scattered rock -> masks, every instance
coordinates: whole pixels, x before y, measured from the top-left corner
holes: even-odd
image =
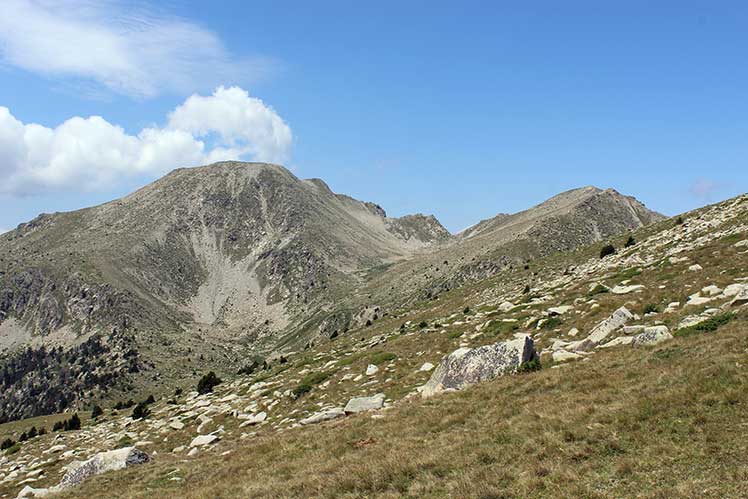
[[[172,429],[177,430],[181,430],[185,427],[184,423],[183,423],[179,421],[171,421],[168,426]]]
[[[26,485],[19,493],[17,496],[17,499],[27,498],[44,497],[49,495],[55,491],[53,491],[47,488],[34,488],[28,485]]]
[[[689,270],[692,271],[699,271],[703,270],[703,267],[701,265],[697,264],[692,264],[694,265],[689,266]]]
[[[212,434],[208,434],[206,435],[200,435],[194,438],[190,443],[190,447],[194,447],[205,446],[210,445],[220,440],[219,436]]]
[[[748,303],[748,287],[743,287],[733,299],[730,303],[731,306],[740,306]]]
[[[419,371],[424,372],[428,372],[432,370],[435,366],[431,363],[430,362],[426,362],[420,367]]]
[[[577,360],[584,357],[579,354],[563,350],[553,351],[552,357],[553,361],[557,363],[566,362],[568,361]]]
[[[448,390],[458,390],[479,382],[486,381],[505,374],[514,373],[522,363],[539,359],[532,340],[528,335],[523,338],[501,342],[472,349],[468,348],[460,348],[443,359],[421,391],[424,397]]]
[[[645,289],[645,286],[641,285],[635,285],[625,286],[617,285],[610,290],[611,293],[621,295],[640,291]]]
[[[499,312],[507,312],[514,308],[516,306],[515,305],[508,301],[504,301],[506,302],[502,302],[498,307]]]
[[[573,309],[573,307],[571,306],[560,306],[556,307],[552,307],[547,310],[549,316],[553,316],[562,315],[569,311]]]
[[[748,239],[745,239],[734,244],[733,246],[737,248],[748,247]]]
[[[618,309],[607,319],[598,324],[586,338],[574,344],[572,349],[575,350],[589,351],[596,347],[604,339],[613,332],[625,325],[629,321],[634,319],[634,316],[624,305]]]
[[[673,337],[666,326],[662,325],[658,326],[653,326],[645,328],[644,332],[634,337],[632,344],[634,346],[643,346],[654,345],[672,339]]]
[[[369,376],[375,375],[379,370],[377,366],[373,364],[369,364],[367,367],[365,374]]]
[[[345,416],[345,412],[343,408],[333,408],[327,410],[316,413],[298,422],[303,425],[315,424]]]
[[[599,348],[606,348],[624,345],[629,345],[633,342],[634,338],[633,336],[620,336],[604,344],[596,346]]]
[[[366,411],[379,409],[383,407],[385,398],[383,392],[375,395],[367,397],[358,397],[350,399],[343,411],[347,414],[357,413]]]

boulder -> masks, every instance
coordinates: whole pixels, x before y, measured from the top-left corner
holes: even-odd
[[[205,435],[200,435],[194,438],[190,443],[190,447],[195,447],[211,445],[221,439],[217,435],[211,434]]]
[[[382,408],[384,404],[385,396],[382,392],[376,395],[365,397],[357,397],[350,399],[344,409],[345,414],[349,414],[363,412],[371,410],[376,410]]]
[[[645,289],[645,286],[641,285],[635,285],[625,286],[617,285],[610,290],[611,293],[621,295],[639,291]]]
[[[555,316],[562,315],[568,312],[574,308],[571,306],[565,305],[567,306],[562,306],[552,307],[546,310],[549,316]]]
[[[149,456],[145,453],[134,447],[127,447],[119,449],[98,453],[86,461],[73,464],[69,466],[66,474],[65,474],[57,487],[61,489],[78,485],[84,480],[92,476],[107,472],[121,469],[135,465],[146,463],[150,460]]]
[[[508,301],[504,301],[506,302],[502,302],[498,307],[499,312],[507,312],[514,308],[516,306],[515,305]]]
[[[379,370],[377,366],[373,364],[369,364],[367,367],[366,372],[365,372],[367,376],[371,376],[376,374]]]
[[[629,345],[633,342],[634,338],[633,336],[620,336],[604,344],[598,345],[597,348],[606,348],[624,345]]]
[[[723,290],[715,285],[710,285],[702,288],[701,291],[704,295],[711,296],[711,297],[719,295]]]
[[[171,421],[168,426],[172,429],[175,430],[181,430],[185,427],[184,423],[183,423],[179,421]]]
[[[345,416],[345,412],[343,408],[334,408],[316,413],[310,416],[299,421],[300,424],[304,425],[315,424]]]
[[[419,371],[423,372],[427,372],[432,370],[435,366],[431,363],[430,362],[426,362],[420,367]]]
[[[55,491],[53,491],[47,488],[39,488],[37,489],[27,485],[17,494],[17,499],[27,498],[44,497],[49,495]]]
[[[740,306],[748,303],[748,287],[743,287],[735,296],[730,303],[731,306]]]
[[[689,270],[692,271],[699,271],[703,270],[703,267],[701,265],[697,264],[692,264],[694,265],[689,266]]]
[[[654,345],[672,339],[673,337],[666,326],[661,325],[659,326],[653,326],[645,328],[644,332],[637,335],[633,338],[632,345],[635,346],[643,346]]]
[[[552,358],[555,363],[560,363],[575,360],[577,360],[584,357],[579,354],[563,350],[559,350],[552,353]]]
[[[444,358],[435,370],[427,383],[422,387],[421,392],[425,398],[440,392],[451,390],[458,390],[473,384],[489,380],[499,376],[516,372],[521,364],[538,359],[533,340],[528,336],[523,338],[501,342],[472,349],[468,348],[460,348]]]
[[[747,247],[748,247],[748,239],[745,239],[734,244],[734,247],[738,248]]]
[[[625,325],[625,324],[635,317],[624,305],[618,309],[608,318],[597,325],[586,338],[575,343],[572,349],[577,350],[588,351],[594,348],[613,332]]]

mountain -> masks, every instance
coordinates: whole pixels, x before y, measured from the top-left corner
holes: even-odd
[[[661,218],[630,197],[589,187],[564,193],[521,213],[496,217],[454,237],[432,216],[418,215],[390,218],[380,206],[335,193],[320,179],[300,180],[283,167],[268,164],[225,162],[198,168],[180,169],[119,200],[69,213],[44,214],[0,237],[0,351],[4,352],[4,390],[1,419],[51,412],[89,400],[117,398],[120,394],[170,390],[175,380],[193,377],[207,367],[227,372],[310,345],[318,337],[329,338],[384,317],[399,306],[425,297],[434,298],[445,290],[559,250],[571,249],[643,226]]]
[[[171,381],[169,393],[123,393],[120,398],[101,402],[102,410],[60,413],[0,425],[0,497],[143,499],[265,498],[524,497],[542,498],[583,497],[606,499],[625,497],[748,497],[745,466],[748,323],[748,194],[582,246],[533,258],[527,266],[506,266],[487,279],[471,281],[433,298],[395,309],[334,338],[285,355],[254,371],[217,371],[221,380],[188,376]],[[618,197],[600,190],[593,205]],[[103,355],[91,346],[83,357],[95,360]],[[601,247],[611,243],[617,251],[601,258]],[[366,273],[389,273],[403,262]],[[42,355],[29,356],[26,363],[43,363]]]

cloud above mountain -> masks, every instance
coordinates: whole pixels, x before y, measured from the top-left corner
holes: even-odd
[[[0,194],[29,195],[63,189],[76,191],[104,189],[127,177],[162,174],[176,167],[193,166],[221,160],[239,159],[282,163],[288,159],[293,139],[291,129],[272,108],[239,87],[218,87],[211,96],[192,95],[170,113],[164,126],[146,127],[134,136],[99,116],[73,117],[53,128],[33,123],[24,124],[13,116],[8,108],[0,106],[0,176],[6,180],[0,185]]]
[[[45,76],[96,84],[117,93],[139,98],[152,97],[164,92],[187,94],[199,89],[206,89],[225,82],[247,82],[271,72],[276,63],[267,58],[237,59],[231,56],[215,34],[197,24],[156,11],[138,2],[123,0],[3,0],[0,18],[0,62]]]

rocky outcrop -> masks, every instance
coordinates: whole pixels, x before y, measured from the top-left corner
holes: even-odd
[[[77,485],[89,477],[110,471],[119,470],[131,466],[147,463],[150,459],[147,454],[134,447],[127,447],[97,454],[86,461],[70,466],[59,484],[56,488],[60,490]]]
[[[345,414],[350,414],[368,411],[371,410],[376,410],[382,408],[384,404],[385,396],[382,392],[376,395],[365,397],[356,397],[349,400],[344,409]]]
[[[634,318],[633,314],[625,307],[620,307],[608,318],[597,325],[585,339],[575,342],[569,346],[569,350],[574,350],[589,351],[593,349],[612,333],[623,326],[628,322]]]
[[[460,348],[444,358],[435,370],[427,383],[422,387],[421,394],[425,397],[441,392],[462,389],[473,384],[490,380],[502,375],[514,373],[523,363],[538,360],[533,341],[529,336],[505,342],[501,342],[472,349],[466,348]]]
[[[672,339],[673,337],[666,325],[662,325],[658,326],[646,327],[643,332],[634,337],[632,343],[633,346],[650,346]]]

